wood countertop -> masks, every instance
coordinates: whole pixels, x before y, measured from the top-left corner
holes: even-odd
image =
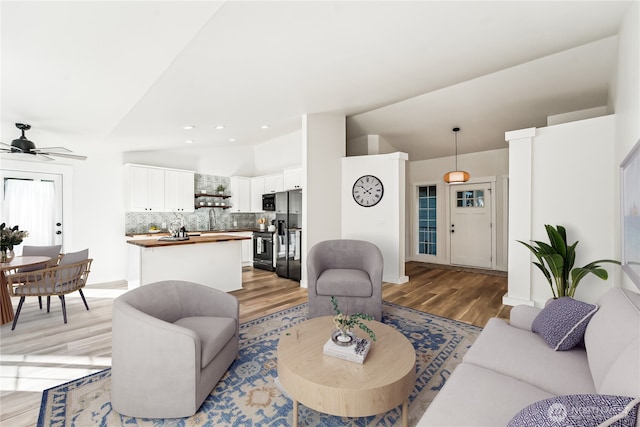
[[[251,239],[251,237],[247,237],[234,235],[214,234],[213,235],[199,236],[191,236],[189,240],[175,241],[158,240],[157,238],[151,239],[128,240],[126,243],[146,248],[152,248],[168,246],[185,245],[204,243],[212,243],[230,241]]]
[[[260,231],[256,228],[230,228],[232,229],[218,230],[200,230],[188,231],[187,234],[194,236],[199,235],[201,236],[215,234],[235,233],[240,232],[249,232]],[[128,237],[136,237],[147,236],[150,238],[160,237],[165,236],[169,236],[170,234],[167,230],[162,230],[158,232],[154,232],[126,233],[125,236]]]

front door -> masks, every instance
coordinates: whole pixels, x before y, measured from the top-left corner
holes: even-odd
[[[491,189],[489,183],[450,185],[450,248],[451,264],[485,268],[492,268],[492,205]]]
[[[1,192],[2,200],[2,219],[10,226],[18,225],[20,229],[28,231],[29,235],[21,245],[15,247],[16,254],[20,254],[22,245],[42,246],[58,244],[63,245],[63,237],[62,228],[63,224],[62,193],[62,175],[31,172],[10,171],[6,170],[1,172],[2,188]]]

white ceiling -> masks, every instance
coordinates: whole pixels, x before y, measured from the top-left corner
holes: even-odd
[[[464,2],[450,1],[317,1],[236,1],[220,2],[192,1],[58,2],[1,1],[1,64],[0,141],[7,143],[18,135],[14,122],[30,123],[34,128],[27,134],[39,147],[64,144],[81,154],[87,144],[101,144],[120,151],[183,149],[192,151],[220,146],[258,143],[300,129],[303,113],[339,113],[347,115],[348,136],[378,134],[415,160],[452,154],[452,126],[460,126],[459,149],[460,153],[505,147],[504,131],[546,124],[546,116],[605,105],[615,69],[618,28],[631,2],[601,1]],[[190,131],[182,129],[187,123],[197,127]]]

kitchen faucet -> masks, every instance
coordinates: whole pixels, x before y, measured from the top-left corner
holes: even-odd
[[[209,210],[209,231],[214,230],[215,226],[215,215],[214,210],[215,209],[211,208]]]

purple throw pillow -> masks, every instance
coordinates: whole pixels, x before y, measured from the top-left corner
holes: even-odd
[[[551,427],[568,426],[595,427],[601,425],[620,427],[635,427],[640,398],[635,399],[631,397],[606,395],[570,395],[558,396],[536,402],[524,408],[509,421],[506,427]]]
[[[548,303],[545,307],[534,320],[532,324],[532,331],[540,335],[548,344],[553,350],[564,351],[569,350],[579,344],[583,338],[588,323],[599,307],[594,304],[590,304],[576,300],[570,297],[561,297]]]

